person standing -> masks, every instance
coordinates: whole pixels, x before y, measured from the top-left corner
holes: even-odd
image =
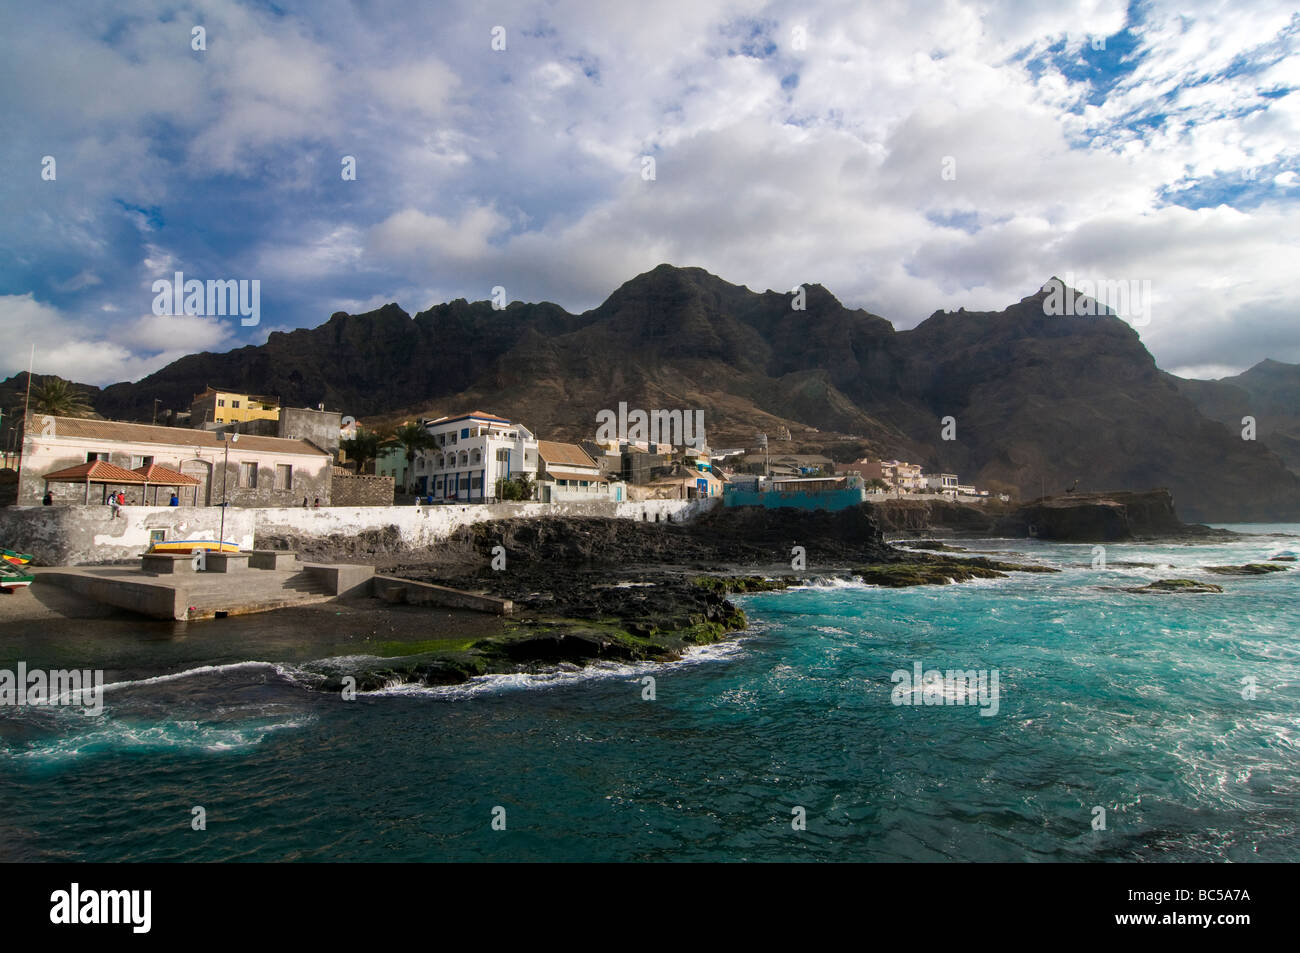
[[[52,505],[53,501],[52,495],[52,491],[47,489],[46,493],[42,499],[42,505],[47,506]]]
[[[113,493],[109,498],[108,503],[111,513],[111,518],[117,518],[119,514],[119,509],[120,505],[118,495]]]
[[[172,507],[179,507],[179,498],[177,493],[173,492],[170,497],[169,503],[168,505]]]

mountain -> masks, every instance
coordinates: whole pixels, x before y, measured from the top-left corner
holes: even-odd
[[[1293,472],[1300,473],[1300,366],[1267,359],[1238,375],[1211,381],[1177,379],[1181,392],[1194,402],[1203,415],[1223,423],[1234,432],[1241,433],[1243,416],[1255,417],[1257,438],[1273,449]]]
[[[1077,483],[1081,490],[1169,488],[1186,518],[1227,520],[1300,519],[1300,482],[1263,440],[1252,443],[1202,412],[1177,379],[1160,371],[1133,329],[1116,317],[1054,317],[1044,314],[1042,291],[998,312],[937,312],[911,331],[897,332],[885,318],[843,305],[821,285],[806,285],[806,308],[794,311],[790,293],[750,291],[697,268],[662,265],[625,283],[598,307],[576,316],[551,303],[514,303],[497,312],[486,302],[451,301],[412,316],[393,303],[362,316],[336,313],[321,327],[272,334],[264,346],[187,356],[136,383],[113,384],[94,396],[95,409],[109,418],[149,419],[155,397],[180,410],[207,384],[277,396],[290,405],[325,405],[355,416],[390,419],[482,409],[517,418],[546,438],[577,439],[594,433],[597,412],[626,401],[630,408],[703,408],[711,446],[748,446],[756,432],[787,426],[807,449],[840,447],[907,459],[981,485],[1013,487],[1029,498]],[[955,440],[942,440],[941,419],[955,418]]]

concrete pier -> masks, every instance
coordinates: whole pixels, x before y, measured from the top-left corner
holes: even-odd
[[[390,602],[464,609],[500,615],[511,615],[513,611],[513,601],[492,596],[481,595],[434,584],[418,582],[387,576],[374,576],[374,594]]]
[[[135,568],[115,567],[37,568],[35,586],[58,585],[107,604],[157,619],[188,621],[214,618],[220,615],[239,615],[329,601],[336,597],[320,578],[299,565],[292,568],[231,573],[205,572],[170,575],[149,575]]]
[[[281,568],[253,570],[188,572],[160,575],[124,566],[35,568],[36,586],[56,585],[100,602],[156,619],[191,621],[246,614],[325,602],[344,597],[379,597],[389,602],[463,609],[504,616],[513,613],[512,601],[441,586],[374,574],[374,567],[361,564],[286,564],[282,559]]]

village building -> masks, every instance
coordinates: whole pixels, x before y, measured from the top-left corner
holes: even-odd
[[[516,479],[524,475],[536,481],[538,470],[538,441],[534,434],[522,425],[492,414],[477,412],[422,421],[437,445],[416,459],[414,478],[420,496],[433,496],[435,501],[484,501],[497,498],[496,481]]]
[[[278,421],[280,413],[280,398],[262,396],[227,390],[221,390],[208,386],[203,393],[195,396],[190,406],[190,422],[192,427],[198,429],[209,429],[220,428],[230,424],[244,424],[259,420]]]
[[[306,498],[328,504],[332,494],[331,455],[307,441],[250,435],[231,435],[218,432],[112,421],[31,415],[23,446],[17,505],[39,505],[48,487],[55,503],[78,504],[102,502],[110,492],[123,491],[129,505],[153,504],[159,489],[176,491],[182,505],[219,505],[224,499],[234,506],[294,506]],[[99,462],[109,465],[77,475],[67,471]],[[169,472],[189,478],[178,485],[165,483]]]
[[[629,486],[629,498],[633,500],[666,499],[692,499],[718,496],[722,495],[725,482],[721,476],[710,469],[701,471],[692,463],[675,461],[661,467],[656,467],[650,480],[642,485]]]
[[[612,481],[597,462],[580,445],[542,440],[536,445],[540,464],[537,477],[539,500],[544,503],[598,500],[623,501],[623,485]]]
[[[949,473],[931,475],[924,476],[925,487],[928,491],[948,494],[954,496],[958,494],[958,475]]]

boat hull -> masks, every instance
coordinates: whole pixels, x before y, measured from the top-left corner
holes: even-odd
[[[210,539],[195,539],[191,540],[172,540],[151,544],[149,551],[153,553],[191,553],[197,550],[228,552],[235,553],[240,552],[238,543],[228,541],[220,542]]]

